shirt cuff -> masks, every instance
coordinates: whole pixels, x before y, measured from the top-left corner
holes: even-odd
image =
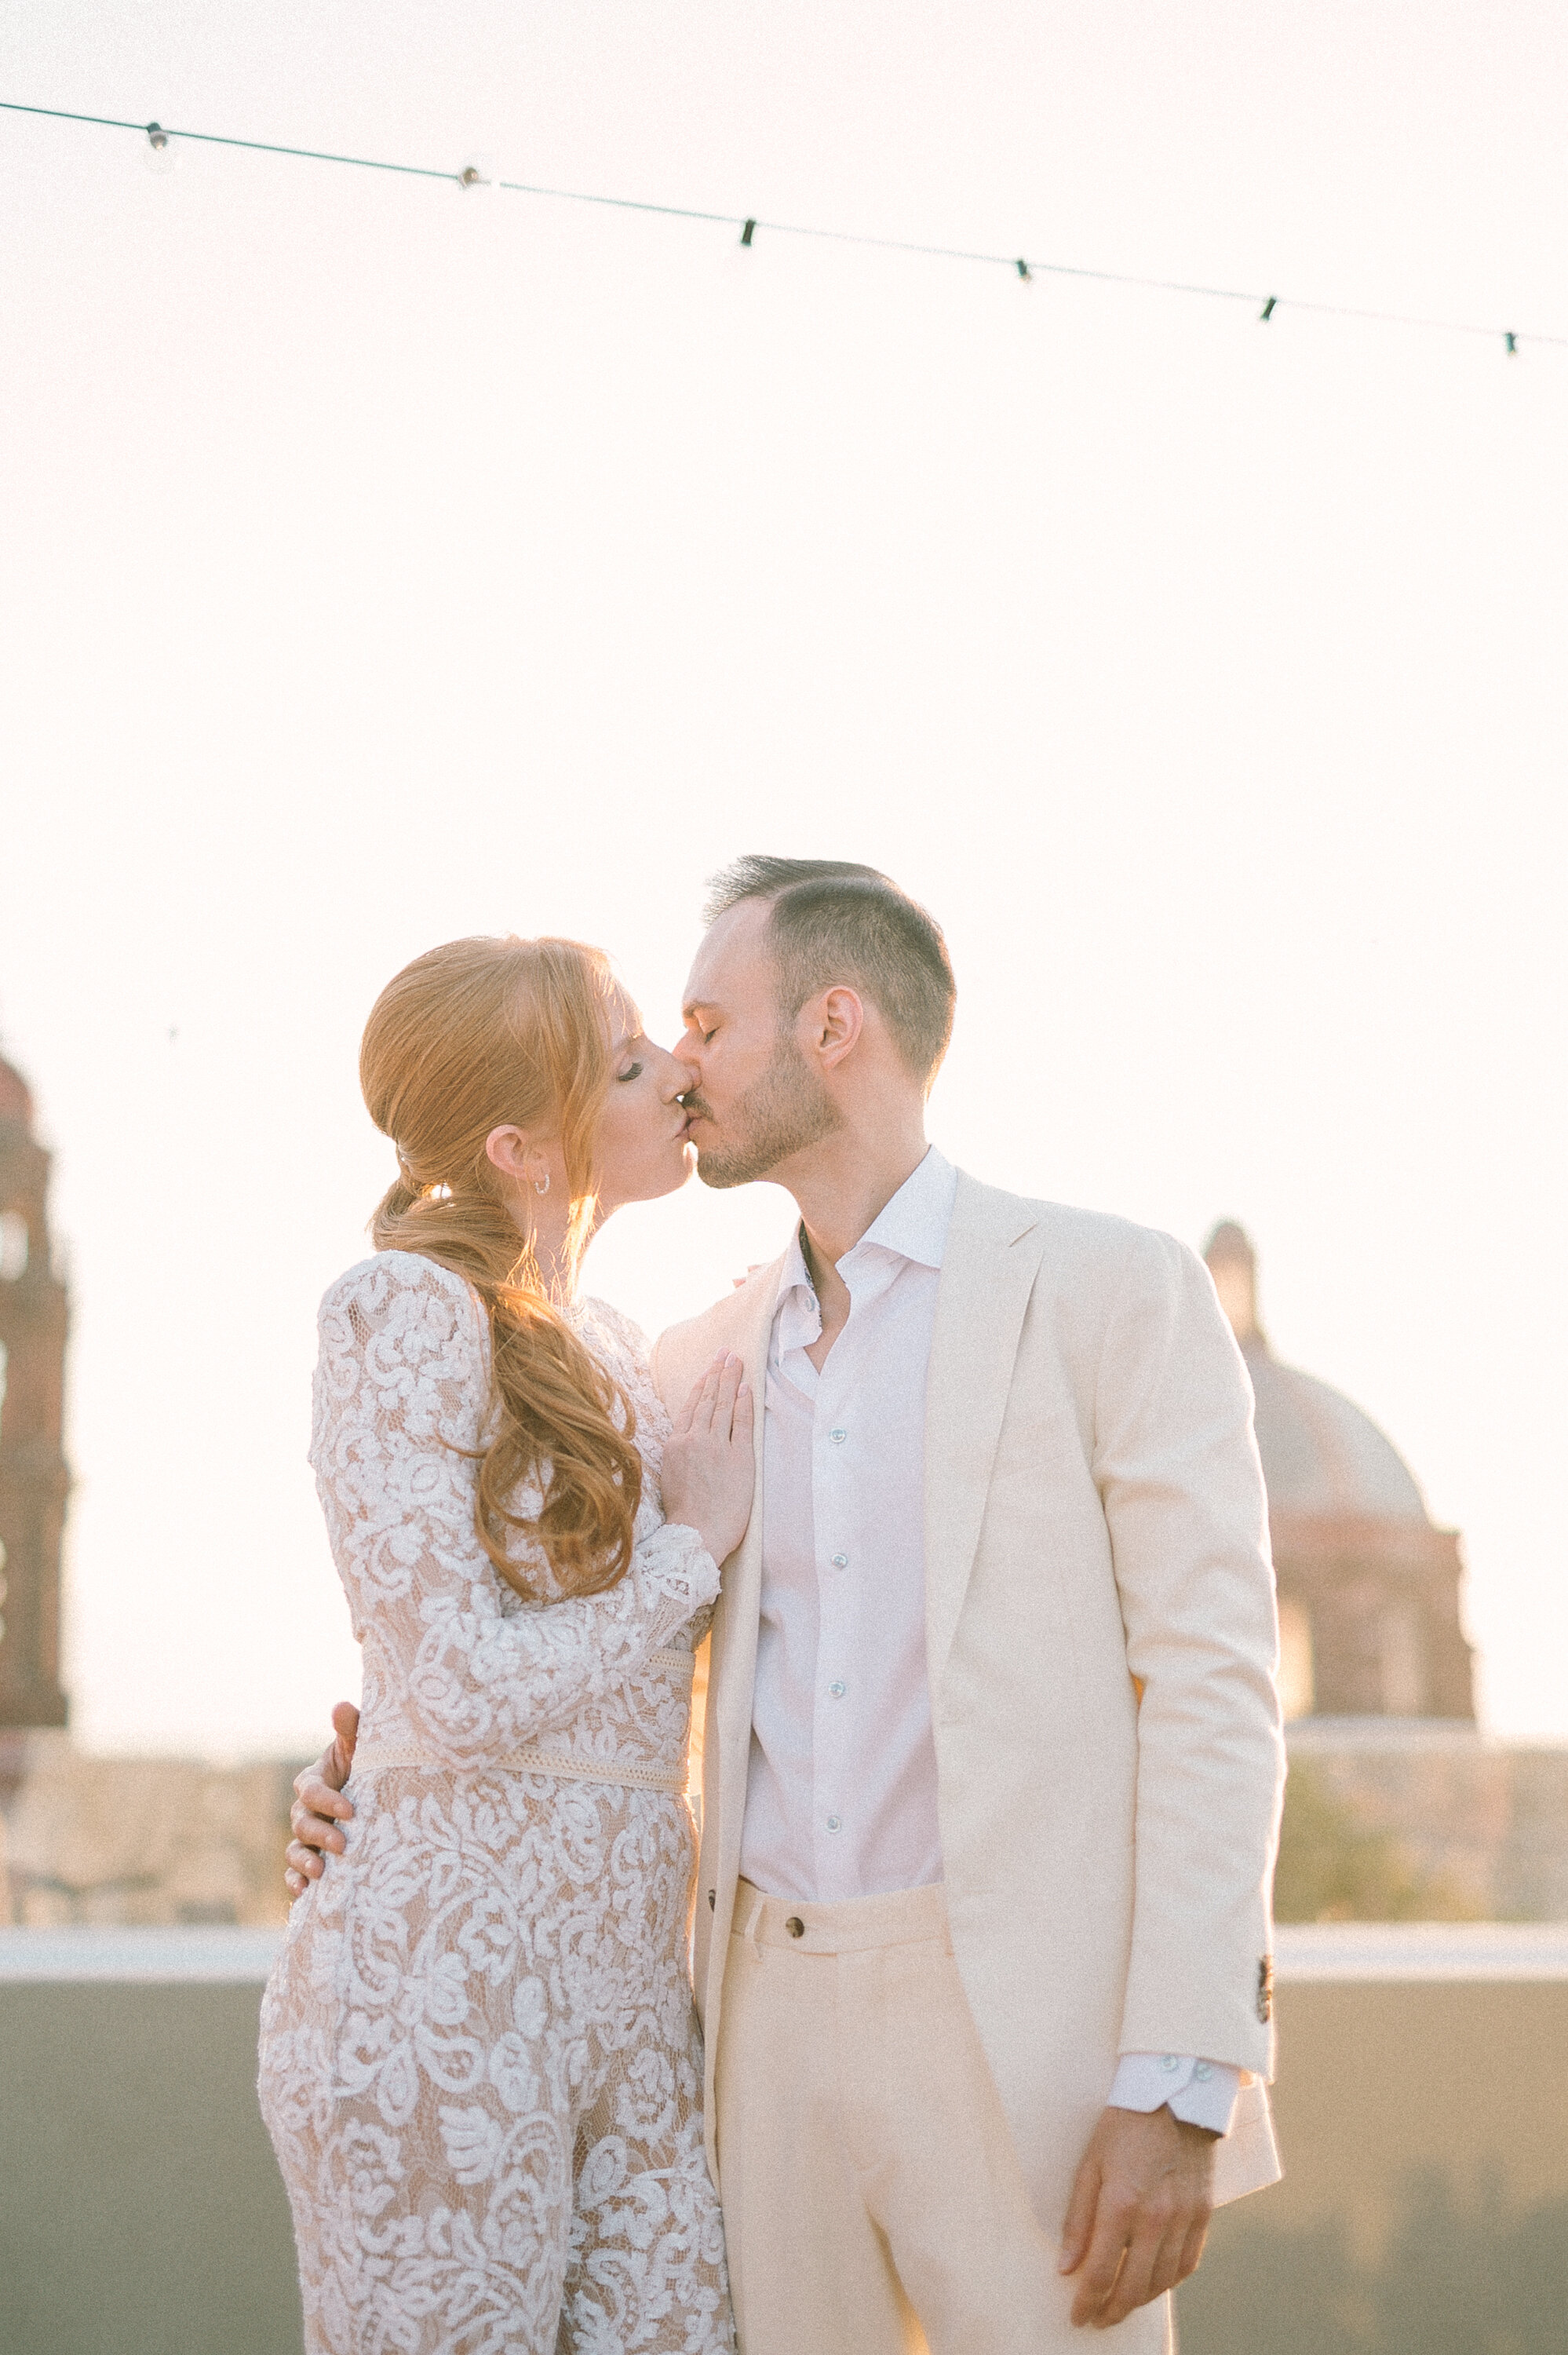
[[[1229,2132],[1240,2083],[1240,2073],[1235,2067],[1187,2055],[1137,2053],[1122,2054],[1107,2098],[1107,2105],[1146,2114],[1168,2105],[1177,2118],[1223,2136]]]

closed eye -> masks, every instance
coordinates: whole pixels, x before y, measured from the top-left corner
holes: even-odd
[[[618,1075],[622,1083],[634,1081],[641,1076],[645,1067],[640,1060],[634,1063]]]

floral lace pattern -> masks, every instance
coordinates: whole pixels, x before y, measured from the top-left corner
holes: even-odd
[[[694,1844],[684,1800],[652,1784],[683,1771],[688,1728],[688,1654],[707,1629],[719,1574],[693,1530],[662,1524],[657,1483],[667,1425],[636,1330],[601,1303],[573,1311],[578,1332],[632,1399],[645,1479],[631,1572],[605,1595],[527,1604],[498,1578],[473,1533],[474,1462],[488,1402],[487,1331],[481,1305],[460,1278],[416,1255],[383,1252],[348,1272],[323,1301],[312,1454],[336,1562],[365,1656],[361,1748],[401,1763],[355,1770],[347,1849],[298,1902],[263,2003],[260,2092],[294,2212],[309,2355],[731,2355],[733,2343],[718,2206],[703,2156],[701,2050],[684,1961]],[[581,1760],[593,1779],[509,1769],[496,1763],[524,1747]],[[548,1565],[531,1554],[529,1573],[549,1594]]]

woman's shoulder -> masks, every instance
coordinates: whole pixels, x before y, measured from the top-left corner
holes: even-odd
[[[608,1338],[645,1368],[649,1359],[649,1343],[641,1328],[629,1316],[612,1304],[600,1298],[589,1296],[578,1300],[577,1322],[586,1336],[596,1333]]]
[[[399,1316],[418,1310],[422,1305],[441,1306],[468,1322],[481,1322],[478,1301],[467,1282],[444,1265],[419,1253],[395,1250],[375,1252],[348,1268],[328,1286],[319,1305],[318,1323],[323,1331],[346,1320],[355,1327],[379,1327]]]

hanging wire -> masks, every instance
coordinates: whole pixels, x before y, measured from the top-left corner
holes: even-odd
[[[739,229],[743,244],[750,248],[757,232],[1006,269],[1028,283],[1042,274],[1095,283],[1263,306],[1258,317],[1267,323],[1278,310],[1501,341],[1506,355],[1515,355],[1527,344],[1568,347],[1568,336],[1500,328],[1458,321],[1150,276],[780,221],[497,177],[493,185],[508,193]],[[474,170],[450,170],[69,111],[0,100],[0,112],[158,135],[158,142],[183,141],[471,186],[480,176]]]

